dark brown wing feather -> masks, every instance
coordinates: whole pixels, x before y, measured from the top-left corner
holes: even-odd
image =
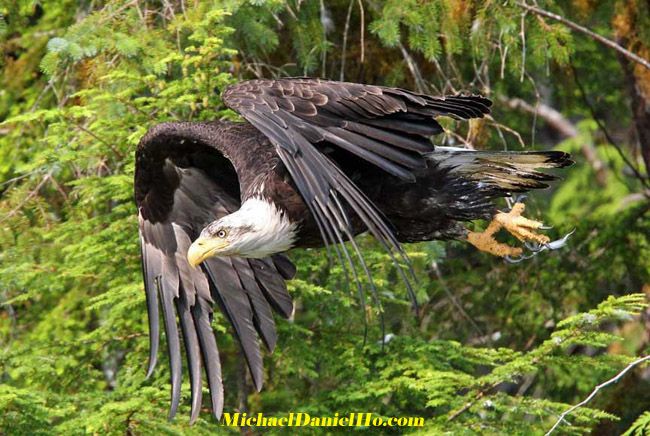
[[[464,119],[482,116],[489,112],[490,101],[479,96],[457,96],[437,98],[400,89],[306,78],[292,78],[275,80],[254,80],[227,87],[222,96],[224,103],[238,112],[271,140],[316,221],[326,245],[334,245],[339,259],[349,264],[353,275],[357,277],[351,257],[343,244],[344,239],[349,240],[364,272],[372,285],[372,278],[353,239],[353,233],[347,213],[352,210],[397,262],[396,256],[408,261],[389,224],[382,214],[331,158],[323,152],[324,145],[333,146],[358,156],[390,174],[408,181],[415,181],[413,170],[427,166],[423,154],[434,151],[428,137],[442,132],[442,126],[433,118],[443,115]],[[414,296],[404,272],[399,268],[414,301]]]
[[[424,166],[423,154],[434,150],[428,137],[442,132],[442,126],[433,118],[443,115],[464,119],[479,117],[489,113],[490,101],[480,96],[452,96],[439,98],[418,94],[401,89],[306,78],[271,80],[253,80],[228,87],[223,94],[223,101],[281,146],[294,155],[303,147],[302,138],[313,144],[326,142],[342,148],[367,160],[393,175],[410,180],[415,180],[410,170]]]
[[[213,413],[219,419],[223,409],[223,388],[218,349],[211,325],[213,305],[219,304],[230,322],[241,345],[256,389],[262,388],[263,367],[258,335],[269,350],[273,350],[277,338],[272,308],[287,318],[294,308],[284,281],[292,277],[295,269],[289,260],[280,254],[266,259],[221,258],[208,260],[202,269],[193,269],[186,260],[187,249],[206,224],[238,209],[239,201],[233,194],[237,176],[213,141],[220,137],[217,126],[198,123],[159,124],[142,139],[137,151],[135,187],[138,207],[143,269],[149,318],[150,344],[149,375],[155,368],[159,343],[159,304],[162,308],[163,325],[166,333],[171,371],[171,397],[170,418],[174,416],[180,401],[181,377],[181,345],[178,333],[182,334],[190,379],[192,399],[191,422],[197,418],[200,410],[202,393],[201,370],[204,365],[210,391]],[[210,169],[202,164],[211,154]]]

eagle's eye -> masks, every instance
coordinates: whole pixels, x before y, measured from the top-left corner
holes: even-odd
[[[222,229],[217,232],[217,237],[220,238],[225,238],[227,234],[227,232],[226,231]]]

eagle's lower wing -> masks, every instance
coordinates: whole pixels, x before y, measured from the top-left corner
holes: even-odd
[[[216,181],[199,168],[175,166],[173,159],[162,159],[162,165],[156,153],[164,153],[164,148],[146,147],[156,141],[156,135],[149,134],[141,143],[136,180],[142,260],[149,320],[150,342],[149,375],[156,365],[159,340],[159,307],[162,307],[162,317],[168,345],[172,385],[170,417],[174,416],[180,400],[181,378],[181,344],[178,336],[182,334],[191,386],[192,402],[191,423],[198,417],[202,398],[201,367],[205,366],[213,412],[219,420],[223,409],[223,389],[218,348],[211,325],[214,304],[218,304],[231,324],[240,343],[256,388],[262,389],[263,365],[258,336],[262,339],[269,350],[273,350],[277,340],[272,308],[285,317],[291,316],[293,305],[284,280],[292,277],[296,270],[289,260],[281,255],[263,259],[213,258],[204,262],[202,269],[192,268],[187,259],[187,250],[204,225],[238,209],[238,201],[222,189]],[[165,125],[158,129],[159,136],[172,143],[173,138],[164,137]],[[210,148],[204,147],[200,153],[210,153]],[[189,148],[185,158],[194,156]],[[155,183],[147,183],[149,177]]]
[[[397,255],[408,261],[388,222],[382,214],[331,158],[322,152],[324,144],[339,148],[362,158],[392,175],[402,179],[415,181],[412,170],[426,166],[424,155],[434,149],[428,137],[442,132],[442,127],[434,118],[442,114],[463,119],[480,117],[489,112],[490,100],[477,96],[459,96],[436,98],[399,89],[307,78],[247,81],[227,88],[222,97],[225,104],[239,113],[271,140],[319,226],[323,239],[327,245],[340,243],[343,252],[337,250],[340,261],[344,255],[355,276],[354,266],[342,242],[346,239],[350,240],[367,275],[369,273],[352,237],[352,231],[344,206],[348,205],[392,256]]]

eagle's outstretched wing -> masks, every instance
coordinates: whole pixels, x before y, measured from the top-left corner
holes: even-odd
[[[151,353],[148,373],[154,370],[158,348],[160,307],[169,350],[172,391],[170,417],[174,416],[180,400],[181,372],[181,333],[187,358],[192,395],[192,422],[198,417],[201,403],[201,366],[205,366],[214,415],[220,417],[223,407],[223,390],[217,345],[210,325],[213,305],[218,304],[232,325],[248,364],[255,387],[259,390],[262,385],[262,361],[258,337],[272,350],[277,340],[272,308],[287,318],[294,308],[283,281],[292,277],[296,270],[289,260],[279,254],[265,259],[247,259],[232,257],[213,257],[204,261],[200,269],[191,269],[186,256],[189,246],[207,224],[238,209],[240,196],[255,174],[237,174],[229,157],[253,149],[263,135],[270,140],[315,219],[325,243],[334,246],[341,262],[344,257],[361,289],[352,258],[343,244],[346,239],[350,241],[372,286],[370,273],[353,239],[354,233],[347,214],[351,209],[394,258],[408,260],[383,215],[327,154],[323,145],[335,147],[361,157],[391,175],[408,180],[414,180],[413,170],[426,166],[424,154],[434,149],[427,137],[443,131],[433,117],[444,114],[460,118],[478,117],[488,112],[489,101],[480,97],[451,97],[440,99],[396,89],[312,79],[282,79],[245,82],[227,89],[223,97],[227,105],[241,113],[255,128],[245,123],[236,128],[245,129],[226,140],[220,123],[167,123],[156,126],[143,137],[136,153],[135,195],[138,208],[143,267],[149,317]],[[278,160],[276,154],[257,157],[263,167],[265,160]],[[404,280],[409,281],[400,267]]]
[[[193,269],[185,256],[190,245],[205,225],[239,208],[239,199],[237,174],[215,142],[220,135],[210,123],[166,123],[154,127],[142,138],[136,154],[135,192],[138,209],[143,271],[148,309],[150,336],[149,375],[156,365],[159,340],[159,307],[163,307],[162,318],[167,340],[171,370],[171,397],[170,418],[175,415],[180,400],[181,378],[181,349],[177,317],[180,322],[191,385],[192,402],[191,423],[198,417],[202,398],[201,367],[205,367],[214,415],[219,419],[223,408],[223,390],[218,349],[211,325],[213,305],[218,304],[233,327],[247,361],[255,387],[260,390],[262,386],[263,367],[258,335],[269,350],[273,350],[277,338],[272,308],[286,318],[291,315],[294,306],[283,281],[292,277],[296,270],[286,257],[279,255],[263,259],[246,259],[234,257],[211,258],[203,263],[202,269]]]
[[[372,283],[369,271],[353,239],[353,234],[344,204],[354,211],[373,235],[391,255],[397,265],[397,256],[409,262],[390,226],[381,213],[363,193],[323,151],[325,144],[345,150],[364,159],[392,175],[407,180],[415,180],[412,170],[426,166],[424,154],[435,149],[428,138],[443,131],[442,126],[433,118],[443,115],[464,119],[480,117],[488,113],[491,101],[479,96],[458,96],[438,98],[393,88],[307,78],[289,78],[273,80],[254,80],[227,87],[222,97],[225,104],[239,113],[271,140],[319,226],[325,244],[342,247],[337,251],[340,261],[344,255],[356,278],[353,262],[343,243],[347,239],[352,245],[363,269]],[[401,268],[398,268],[409,288],[408,281]]]

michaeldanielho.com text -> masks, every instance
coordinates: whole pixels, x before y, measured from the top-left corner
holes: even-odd
[[[375,415],[372,413],[354,412],[343,415],[336,413],[332,416],[312,416],[307,413],[299,412],[292,412],[285,416],[279,417],[266,416],[262,413],[251,415],[244,413],[230,413],[224,412],[221,422],[222,425],[234,427],[241,427],[245,426],[252,427],[422,427],[424,424],[424,417],[386,417]]]

